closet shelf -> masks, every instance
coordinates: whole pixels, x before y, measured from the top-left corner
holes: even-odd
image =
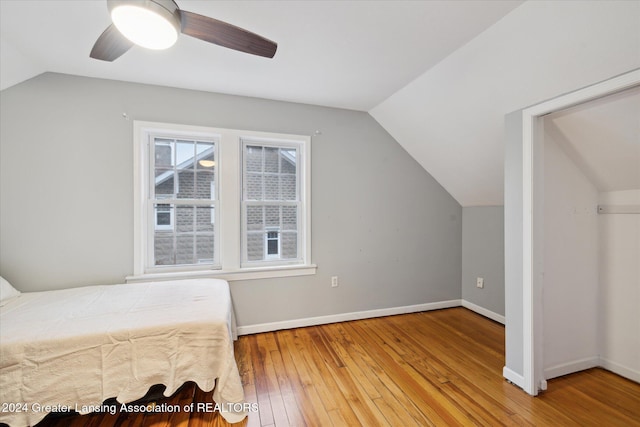
[[[599,214],[640,214],[640,205],[598,205],[597,210]]]

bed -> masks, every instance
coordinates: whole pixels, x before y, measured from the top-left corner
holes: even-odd
[[[223,417],[231,423],[241,421],[246,415],[243,390],[233,351],[234,322],[228,282],[215,279],[179,280],[178,281],[84,287],[52,291],[23,293],[8,291],[4,280],[0,312],[0,422],[16,427],[35,424],[51,412],[70,409],[85,413],[97,408],[107,399],[115,397],[119,403],[132,402],[144,396],[152,385],[165,384],[164,396],[171,396],[184,382],[193,381],[205,392],[214,389],[213,398]]]

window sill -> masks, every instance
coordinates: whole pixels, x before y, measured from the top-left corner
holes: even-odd
[[[188,279],[203,278],[216,278],[230,281],[276,278],[310,275],[316,274],[317,266],[316,264],[304,265],[248,268],[234,270],[208,270],[150,273],[138,275],[127,276],[125,279],[126,283],[132,283],[156,281]]]

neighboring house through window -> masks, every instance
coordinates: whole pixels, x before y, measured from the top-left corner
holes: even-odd
[[[134,128],[136,166],[135,247],[135,272],[131,280],[166,273],[188,277],[192,275],[217,275],[247,278],[285,275],[314,274],[315,268],[310,262],[310,214],[308,208],[310,197],[310,137],[143,122],[135,121]]]
[[[243,235],[243,265],[283,263],[295,263],[300,261],[300,252],[299,213],[303,207],[299,196],[300,178],[298,164],[300,144],[278,141],[263,142],[253,139],[243,139],[243,195],[242,199],[243,213],[243,225],[247,231]]]
[[[155,221],[155,230],[159,230],[166,231],[173,230],[174,219],[173,218],[173,210],[170,205],[166,204],[157,204],[155,207],[155,215],[154,219]]]

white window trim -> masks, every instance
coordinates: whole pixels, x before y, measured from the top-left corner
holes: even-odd
[[[142,121],[133,121],[134,169],[134,268],[133,275],[127,277],[126,281],[131,282],[199,277],[214,277],[230,280],[243,280],[316,274],[317,266],[311,263],[311,213],[310,152],[311,136],[282,134]],[[148,250],[148,232],[145,228],[148,224],[149,213],[147,206],[149,172],[148,141],[148,134],[169,132],[175,136],[212,138],[216,137],[219,145],[218,150],[218,197],[219,203],[216,215],[217,226],[224,223],[224,227],[216,228],[220,263],[223,268],[215,270],[210,267],[190,266],[166,268],[166,272],[151,271],[147,268]],[[303,142],[301,156],[305,161],[300,163],[301,172],[300,196],[303,203],[303,210],[300,214],[304,244],[300,246],[302,262],[294,265],[262,266],[241,268],[241,183],[242,139],[250,139]]]
[[[308,249],[304,248],[305,236],[305,224],[307,223],[306,214],[310,209],[306,207],[309,200],[304,197],[311,193],[304,188],[304,183],[309,181],[305,174],[309,164],[304,162],[297,162],[296,184],[298,193],[296,201],[287,201],[281,200],[269,202],[265,201],[246,201],[240,200],[242,209],[241,219],[246,216],[246,207],[252,205],[295,206],[300,208],[299,221],[297,231],[297,247],[302,249],[297,258],[281,259],[280,235],[278,239],[278,256],[267,256],[267,240],[265,236],[264,259],[259,261],[248,261],[246,250],[242,251],[241,268],[252,268],[267,267],[276,263],[280,265],[294,265],[304,263],[304,251]],[[240,139],[243,168],[246,168],[246,160],[243,155],[246,147],[252,145],[258,145],[262,147],[283,148],[295,149],[298,157],[305,160],[308,158],[304,141],[292,139],[290,135],[283,135],[289,138],[276,139],[263,137],[248,137],[244,135]],[[246,222],[242,222],[242,247],[246,246],[246,240],[248,233],[246,229]],[[280,234],[284,230],[278,230]],[[243,188],[242,193],[247,189]]]
[[[152,221],[156,223],[156,213],[155,204],[160,201],[171,205],[171,227],[163,229],[175,231],[175,214],[181,206],[203,205],[207,207],[211,205],[214,209],[214,221],[218,214],[219,203],[215,199],[215,193],[211,194],[212,199],[193,199],[169,197],[163,194],[158,197],[155,192],[153,183],[156,179],[155,172],[149,165],[146,172],[142,169],[141,174],[146,174],[148,180],[142,183],[142,190],[144,199],[140,201],[147,204],[143,208],[143,214],[148,222],[145,229],[146,243],[144,247],[146,260],[144,268],[145,273],[157,273],[171,271],[198,269],[220,269],[220,261],[218,257],[220,244],[219,239],[214,239],[214,258],[212,262],[206,263],[197,262],[189,265],[168,266],[152,266],[154,259],[154,253],[148,249],[153,247],[154,237],[154,232],[161,229],[151,226]],[[171,131],[173,130],[143,129],[141,136],[141,154],[146,155],[148,159],[155,158],[155,144],[151,142],[156,138],[181,139],[204,141],[216,144],[214,157],[217,157],[220,135],[214,133]],[[178,193],[180,184],[178,172],[174,176],[176,194]],[[216,168],[216,175],[214,182],[218,186],[218,171]],[[172,148],[172,156],[176,154]]]

